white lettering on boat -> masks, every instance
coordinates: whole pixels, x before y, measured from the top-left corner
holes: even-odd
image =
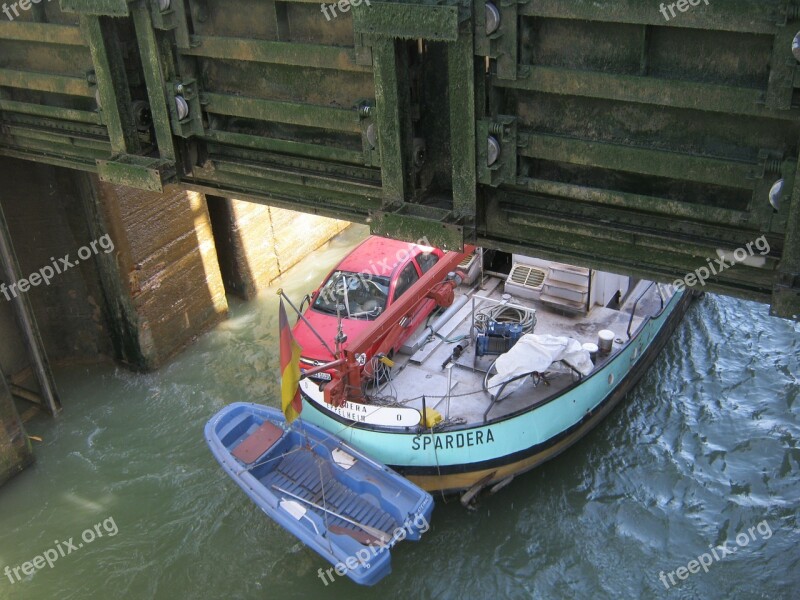
[[[486,444],[494,441],[494,437],[490,429],[484,430],[479,430],[460,433],[453,433],[429,435],[418,435],[413,438],[412,445],[412,450],[425,450],[430,449],[440,450],[469,447]]]

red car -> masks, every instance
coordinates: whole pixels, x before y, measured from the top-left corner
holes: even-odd
[[[324,282],[308,299],[309,306],[303,315],[331,348],[335,349],[335,339],[338,329],[337,306],[341,314],[343,331],[349,340],[353,339],[376,319],[443,256],[443,252],[438,249],[376,236],[371,236],[352,251],[329,273]],[[335,359],[304,321],[299,320],[293,329],[294,337],[302,348],[301,369],[309,369]],[[429,299],[422,303],[413,315],[404,335],[398,340],[393,349],[397,351],[425,320],[436,307],[436,301]],[[311,377],[318,380],[330,380],[330,374],[323,372]],[[373,356],[376,348],[372,348],[367,354],[367,361]]]

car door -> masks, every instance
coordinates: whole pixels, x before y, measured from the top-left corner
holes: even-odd
[[[426,299],[420,306],[418,310],[412,317],[412,323],[409,329],[413,332],[421,325],[423,324],[428,317],[436,308],[436,302],[432,299]],[[416,254],[412,260],[416,265],[417,270],[422,276],[426,273],[437,263],[440,258],[439,254],[433,252],[429,253],[420,252]]]
[[[394,290],[391,297],[393,302],[403,295],[412,285],[418,281],[420,277],[438,261],[439,257],[434,254],[435,258],[427,261],[424,270],[417,260],[419,253],[403,266],[395,280]],[[425,299],[410,316],[411,322],[395,346],[396,350],[421,326],[436,307],[435,301],[431,299]]]
[[[390,306],[398,299],[409,290],[411,286],[418,281],[421,275],[419,271],[418,266],[412,258],[395,271],[396,274],[393,279],[389,305]],[[419,311],[415,311],[415,313],[411,315],[412,321],[394,345],[393,350],[396,351],[403,345],[410,335],[416,328],[414,322],[418,320],[416,316]]]

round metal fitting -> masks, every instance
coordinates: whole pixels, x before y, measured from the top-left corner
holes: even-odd
[[[148,103],[143,101],[135,101],[132,106],[134,117],[136,124],[139,129],[148,129],[152,124],[152,114]]]
[[[487,162],[488,166],[492,166],[496,162],[500,155],[501,146],[497,139],[493,136],[489,136],[488,141]]]
[[[171,0],[159,0],[158,3],[160,11],[163,12],[167,11],[170,8],[171,4]]]
[[[188,117],[190,111],[189,106],[186,100],[181,96],[176,96],[175,99],[177,115],[179,120],[182,120]]]
[[[377,147],[377,133],[376,129],[375,124],[371,124],[367,127],[366,134],[367,140],[370,145],[373,149]]]
[[[499,10],[492,2],[486,2],[485,7],[486,35],[489,35],[495,32],[499,28],[501,19]]]
[[[769,192],[769,201],[775,210],[779,210],[779,205],[781,198],[783,190],[784,184],[784,179],[781,178],[774,183]]]
[[[800,62],[800,31],[795,36],[792,42],[791,50],[793,55],[798,62]]]
[[[99,89],[96,89],[95,94],[95,100],[98,108],[102,108],[101,99]]]

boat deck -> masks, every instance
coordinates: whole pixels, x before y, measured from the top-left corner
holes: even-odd
[[[396,354],[391,381],[380,386],[372,396],[375,403],[412,407],[422,411],[424,395],[427,409],[433,408],[443,415],[446,425],[482,424],[488,408],[488,421],[537,404],[556,394],[577,380],[579,375],[562,363],[554,363],[537,386],[529,376],[520,387],[511,393],[503,392],[499,401],[493,403],[491,395],[484,388],[484,378],[497,356],[491,355],[476,357],[476,346],[470,335],[473,319],[473,300],[475,313],[494,304],[491,300],[501,301],[503,293],[503,281],[497,277],[489,277],[479,289],[458,288],[455,295],[466,294],[471,298],[438,332],[445,340],[435,336],[429,337],[427,343],[411,355]],[[628,341],[627,329],[630,321],[632,336],[648,316],[656,314],[662,306],[658,287],[647,281],[641,281],[630,290],[618,309],[596,306],[587,314],[567,314],[559,312],[542,302],[513,297],[511,303],[536,310],[537,321],[533,333],[572,337],[582,343],[597,343],[599,330],[606,329],[616,333],[612,354],[604,357],[598,355],[595,368],[601,366]],[[457,341],[470,340],[469,345],[451,367],[442,368],[443,363],[451,356]],[[415,340],[422,330],[410,338]],[[631,319],[635,303],[635,316]]]

